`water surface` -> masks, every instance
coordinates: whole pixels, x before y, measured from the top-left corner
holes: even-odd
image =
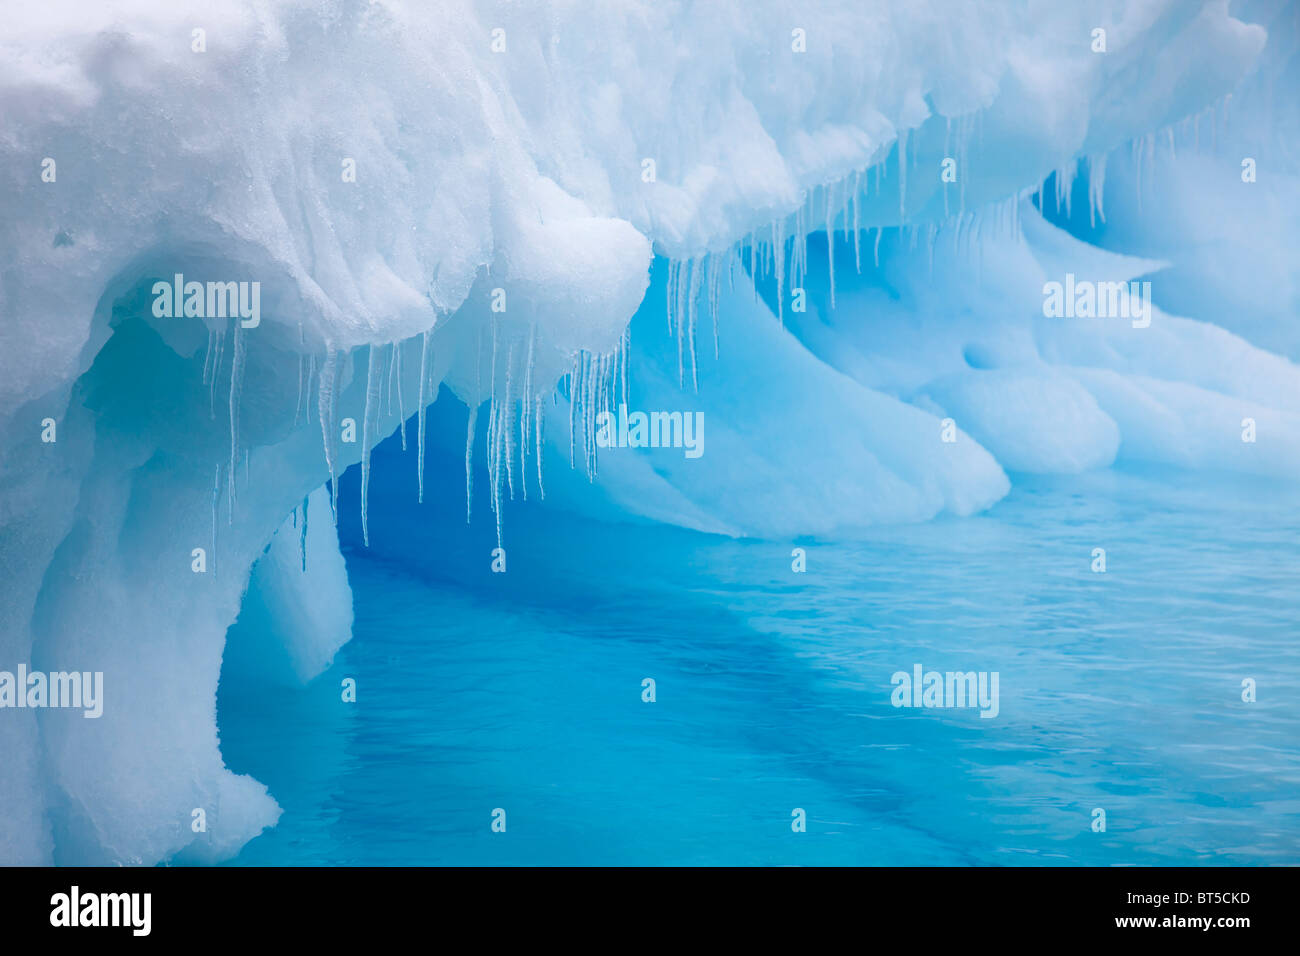
[[[227,764],[264,782],[285,811],[279,825],[248,844],[236,864],[1300,864],[1300,507],[1296,489],[1239,479],[1106,472],[1075,478],[1013,477],[1013,492],[985,515],[878,530],[866,541],[735,541],[666,528],[596,523],[530,506],[507,515],[508,573],[488,571],[494,532],[485,507],[467,529],[448,488],[434,504],[414,505],[408,463],[387,444],[376,452],[369,551],[358,546],[355,515],[343,509],[342,530],[357,613],[353,640],[309,688],[273,692],[223,683],[218,706]],[[977,709],[901,709],[891,706],[891,674],[918,665],[935,670],[999,672],[999,715],[982,720]],[[357,679],[357,703],[340,702],[342,677]],[[793,547],[806,549],[807,573],[791,571]],[[506,833],[491,832],[493,809],[506,810]],[[807,833],[791,831],[794,809],[806,811]],[[1106,573],[1091,571],[1096,547],[1106,549]],[[643,678],[656,681],[656,702],[642,702]],[[1256,681],[1258,700],[1242,701],[1243,679]],[[1106,810],[1106,832],[1093,832],[1094,808]],[[340,495],[355,496],[356,474],[348,474]]]

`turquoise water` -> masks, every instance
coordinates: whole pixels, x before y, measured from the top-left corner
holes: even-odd
[[[340,520],[356,607],[355,635],[329,671],[305,689],[270,692],[223,682],[218,705],[223,749],[230,767],[262,780],[285,811],[278,825],[247,845],[236,864],[1300,864],[1300,498],[1295,489],[1234,479],[1107,472],[1071,479],[1013,476],[1013,492],[986,515],[876,531],[868,541],[738,542],[665,528],[597,524],[527,505],[507,514],[508,573],[488,572],[493,529],[485,506],[468,529],[450,483],[421,508],[412,503],[410,465],[386,443],[376,453],[369,552],[356,545],[356,516],[345,508]],[[1000,714],[981,720],[978,709],[893,708],[890,675],[920,663],[926,670],[999,672]],[[791,572],[791,547],[807,550],[807,573]],[[340,701],[340,680],[357,679],[357,703]],[[1106,548],[1107,572],[1090,570],[1095,547]],[[355,500],[356,473],[342,480],[341,500]],[[493,809],[506,810],[506,833],[491,831]],[[807,832],[792,832],[793,809],[806,811]],[[656,680],[656,702],[641,701],[645,677]],[[1094,808],[1106,810],[1106,832],[1092,831]],[[1257,701],[1242,701],[1244,678],[1256,681]]]

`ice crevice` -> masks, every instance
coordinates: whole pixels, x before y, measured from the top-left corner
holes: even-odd
[[[1016,471],[1075,471],[1125,460],[1278,474],[1299,464],[1294,443],[1232,445],[1230,423],[1250,416],[1275,433],[1298,434],[1297,341],[1239,321],[1227,330],[1193,309],[1232,301],[1224,277],[1204,269],[1183,314],[1156,309],[1149,329],[1053,324],[1042,316],[1041,284],[1079,261],[1097,278],[1138,279],[1181,267],[1174,236],[1143,227],[1127,194],[1140,174],[1145,219],[1239,160],[1185,145],[1234,90],[1232,132],[1210,121],[1219,145],[1252,129],[1242,77],[1269,79],[1266,27],[1232,18],[1225,3],[1118,2],[1104,6],[1111,53],[1089,51],[1095,3],[1048,4],[1026,23],[1001,2],[836,4],[798,15],[774,0],[700,5],[345,2],[315,6],[286,0],[225,8],[123,0],[87,7],[53,0],[54,16],[17,16],[0,55],[0,244],[0,535],[0,660],[102,670],[113,701],[98,722],[54,711],[0,721],[0,863],[132,863],[229,858],[280,814],[266,787],[225,767],[214,708],[229,627],[242,615],[270,622],[280,646],[238,661],[276,681],[311,681],[350,635],[351,601],[334,523],[341,508],[360,508],[367,537],[370,451],[414,417],[411,499],[459,515],[446,501],[425,501],[426,409],[443,392],[466,404],[466,520],[476,471],[485,471],[498,546],[508,545],[507,502],[533,496],[550,506],[739,535],[852,534],[879,523],[975,512],[999,500]],[[597,421],[623,407],[704,412],[708,452],[696,460],[664,448],[654,458],[604,452]],[[156,315],[152,287],[178,274],[199,282],[260,282],[260,318]],[[338,501],[338,476],[355,464],[364,471],[361,502]],[[1252,265],[1269,282],[1295,282],[1284,262]],[[210,47],[196,56],[187,38],[200,10]],[[1079,240],[1074,212],[1118,247]],[[1083,209],[1071,209],[1079,160],[1088,164]],[[1159,98],[1144,79],[1154,69],[1179,96]],[[1051,179],[1060,211],[1030,198]],[[192,808],[209,808],[207,833],[190,831]],[[1261,200],[1258,228],[1286,233]],[[46,150],[58,161],[56,182],[39,177]],[[57,442],[39,440],[44,418],[58,422]],[[807,51],[790,49],[794,26],[807,29]],[[956,421],[956,443],[938,440],[945,418]],[[506,52],[491,51],[491,29],[504,29]],[[1271,189],[1294,190],[1293,164]],[[23,50],[50,66],[32,73]]]

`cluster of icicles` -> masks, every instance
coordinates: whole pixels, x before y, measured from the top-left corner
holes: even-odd
[[[723,250],[667,262],[667,326],[677,341],[679,383],[684,389],[688,367],[692,388],[699,389],[696,353],[700,300],[710,313],[715,358],[719,353],[718,314],[722,281],[734,288],[735,269],[746,269],[756,293],[760,279],[775,280],[777,319],[783,322],[786,289],[801,287],[807,274],[809,230],[824,229],[827,241],[830,305],[835,307],[835,233],[852,246],[855,268],[861,274],[864,236],[871,242],[873,266],[879,267],[880,238],[888,227],[913,251],[921,240],[928,244],[931,271],[939,232],[950,230],[955,248],[979,249],[984,231],[1019,234],[1019,201],[1028,196],[1041,210],[1043,184],[971,212],[965,209],[964,175],[957,190],[957,213],[949,214],[947,186],[944,191],[945,221],[874,228],[874,236],[859,227],[859,201],[868,175],[874,171],[879,194],[887,163],[880,161],[843,179],[809,191],[797,210]],[[494,317],[490,331],[490,379],[477,382],[479,396],[488,387],[487,465],[499,547],[503,545],[503,506],[506,496],[528,498],[528,471],[535,470],[538,494],[544,498],[542,458],[546,398],[569,400],[570,468],[581,458],[589,481],[597,474],[597,421],[629,401],[630,326],[610,353],[577,352],[570,369],[555,386],[534,379],[537,327],[507,336]],[[401,388],[404,342],[369,346],[362,437],[361,518],[363,539],[368,546],[368,501],[371,447],[379,441],[379,418],[385,398],[390,415],[396,402],[403,452],[407,449],[405,399]],[[330,347],[321,362],[302,345],[294,426],[312,419],[311,384],[316,380],[316,408],[331,485],[331,517],[337,521],[337,393],[345,352]],[[223,465],[229,523],[233,522],[239,466],[239,405],[246,345],[242,327],[235,321],[229,383],[230,459],[216,463],[212,502],[212,562],[215,571]],[[1210,112],[1216,149],[1220,106],[1225,126],[1229,97],[1204,112],[1130,142],[1138,171],[1137,202],[1140,210],[1142,161],[1152,162],[1162,139],[1173,152],[1179,139],[1199,150],[1201,117]],[[425,411],[439,384],[430,380],[432,329],[422,334],[419,359],[417,480],[419,503],[424,501]],[[1105,221],[1103,197],[1107,153],[1087,156],[1089,222]],[[217,378],[224,358],[226,330],[210,330],[203,374],[209,392],[211,417],[216,418]],[[481,400],[470,404],[465,451],[467,522],[472,516],[474,446]],[[1055,203],[1069,215],[1072,189],[1082,161],[1077,156],[1053,172]],[[908,135],[903,130],[896,144],[900,219],[905,208]],[[973,119],[959,120],[958,157],[963,166]],[[306,566],[307,498],[303,498],[300,528],[304,570]],[[243,483],[248,484],[248,449],[243,452]],[[482,328],[477,343],[480,354],[489,344]]]

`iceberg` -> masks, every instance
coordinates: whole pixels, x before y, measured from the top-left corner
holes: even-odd
[[[351,635],[351,594],[334,524],[339,508],[367,509],[371,448],[395,431],[410,445],[411,499],[423,498],[426,441],[465,441],[466,481],[487,483],[500,543],[506,498],[535,495],[551,507],[740,536],[864,534],[878,524],[974,514],[1004,496],[1017,473],[1070,473],[1132,462],[1288,476],[1300,465],[1300,341],[1294,333],[1297,170],[1295,102],[1276,103],[1295,87],[1294,4],[1119,0],[1028,5],[932,0],[796,5],[781,1],[564,3],[261,0],[239,5],[56,0],[11,13],[0,59],[0,667],[103,672],[103,718],[50,710],[0,713],[0,863],[144,864],[228,859],[280,815],[264,785],[225,767],[215,716],[223,663],[280,683],[310,682]],[[643,457],[597,444],[597,417],[620,406],[703,413],[708,452],[694,459],[668,448]],[[1046,317],[1041,289],[1069,272],[1100,282],[1152,282],[1151,324]],[[426,436],[426,408],[442,394],[469,407],[468,434]],[[271,622],[281,646],[225,653],[235,620]],[[339,500],[338,476],[361,467],[361,501]]]

